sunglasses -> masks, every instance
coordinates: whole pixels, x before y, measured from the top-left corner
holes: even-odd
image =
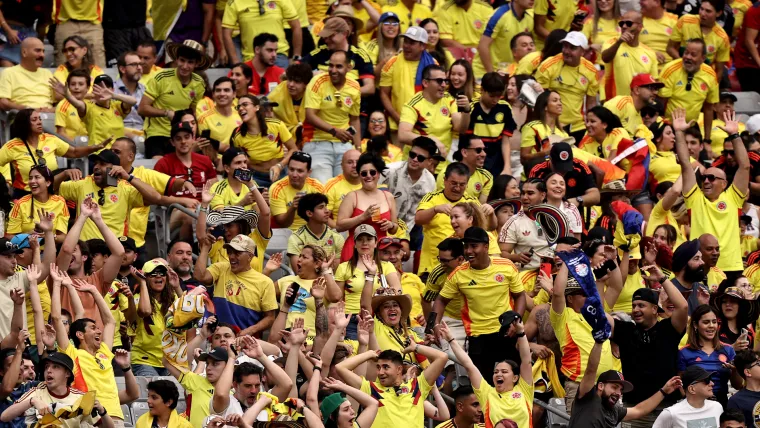
[[[707,174],[702,176],[703,180],[706,180],[710,182],[714,182],[716,180],[725,180],[724,178],[715,176],[716,175],[711,174]]]
[[[361,177],[365,177],[370,176],[375,177],[377,174],[377,170],[365,170],[360,172]]]
[[[372,124],[380,124],[385,123],[385,119],[371,119],[370,122]]]
[[[485,149],[482,147],[479,147],[475,148],[467,148],[464,150],[471,150],[475,151],[476,154],[480,154],[484,152]]]
[[[693,76],[688,76],[687,79],[687,83],[685,87],[686,92],[687,91],[691,91],[692,87]]]
[[[167,276],[167,272],[155,271],[148,274],[146,275],[149,277],[154,277],[152,278],[159,277],[163,277]]]
[[[435,82],[439,85],[444,85],[444,84],[448,85],[450,83],[450,79],[444,78],[430,78],[428,79],[424,79],[426,80]]]
[[[733,156],[735,155],[735,151],[733,150],[723,150],[723,154],[725,154],[727,156]]]
[[[100,189],[98,192],[98,205],[103,206],[105,202],[105,193],[103,189]]]
[[[396,27],[400,26],[399,25],[399,22],[393,21],[387,21],[382,23],[383,26]]]
[[[386,246],[384,245],[400,244],[400,240],[398,238],[384,237],[379,241],[379,245]]]
[[[37,163],[40,165],[45,166],[46,164],[46,160],[44,157],[44,152],[41,150],[36,150],[35,153],[37,157]]]
[[[455,259],[451,258],[449,259],[441,258],[440,256],[436,259],[440,262],[438,263],[444,263],[444,264],[452,262]]]
[[[414,160],[415,159],[419,162],[423,162],[428,159],[427,158],[426,156],[413,152],[410,152],[408,156],[409,161],[410,160]]]
[[[68,47],[70,48],[65,48],[64,47],[63,52],[68,53],[72,53],[76,51],[80,47]]]
[[[629,20],[625,20],[623,21],[619,21],[618,23],[619,27],[630,27],[634,26],[635,22]]]

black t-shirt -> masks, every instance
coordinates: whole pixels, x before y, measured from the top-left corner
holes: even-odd
[[[688,313],[690,317],[692,313],[700,304],[696,287],[701,287],[709,292],[709,288],[705,285],[701,283],[694,283],[690,289],[683,286],[678,279],[674,278],[671,281],[681,293],[687,301],[688,305]]]
[[[32,27],[37,19],[42,19],[44,13],[51,13],[51,2],[44,0],[29,0],[17,1],[5,1],[0,4],[0,10],[6,20],[20,22],[26,27]]]
[[[481,139],[484,143],[486,152],[488,156],[502,156],[502,139],[504,135],[512,136],[517,127],[512,115],[511,107],[504,101],[499,101],[489,112],[485,112],[480,102],[473,103],[468,130],[468,134]]]
[[[144,27],[146,22],[147,0],[129,1],[105,0],[103,12],[103,27],[110,29],[120,29]]]
[[[573,404],[572,413],[568,428],[613,428],[622,421],[627,413],[627,408],[619,404],[610,409],[603,405],[601,398],[594,388],[581,398],[575,400]]]
[[[672,377],[677,375],[678,345],[684,334],[675,330],[670,319],[663,319],[648,330],[642,328],[631,322],[615,321],[614,332],[612,339],[619,347],[623,371],[627,380],[634,385],[634,390],[624,395],[624,400],[627,406],[634,406],[655,394]],[[679,397],[672,394],[665,399],[665,403],[675,403]]]
[[[564,175],[566,186],[566,196],[568,200],[579,196],[583,196],[588,189],[597,187],[595,182],[594,175],[586,163],[581,160],[573,158],[573,169]],[[529,178],[537,178],[546,179],[552,171],[549,159],[534,166],[530,171]]]
[[[737,409],[742,411],[744,415],[747,428],[748,427],[760,427],[760,391],[751,391],[744,389],[742,389],[728,399],[726,409]]]

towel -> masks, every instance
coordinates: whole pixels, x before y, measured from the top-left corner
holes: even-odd
[[[589,259],[582,250],[577,249],[567,252],[558,252],[557,254],[567,266],[569,273],[580,285],[587,297],[585,304],[581,309],[581,314],[588,324],[591,326],[594,339],[597,343],[602,343],[611,337],[611,328],[605,314],[601,298],[599,295],[592,272]]]
[[[423,51],[423,52],[418,65],[415,80],[415,91],[418,92],[422,90],[423,71],[427,66],[432,65],[437,63],[430,53]]]

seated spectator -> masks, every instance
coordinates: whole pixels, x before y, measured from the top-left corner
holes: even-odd
[[[297,214],[307,223],[294,232],[288,239],[287,255],[290,261],[290,266],[295,266],[305,245],[312,245],[321,248],[325,253],[327,259],[335,258],[335,262],[339,261],[339,254],[345,243],[343,236],[334,229],[329,226],[330,214],[328,208],[328,199],[323,193],[308,193],[299,199]]]
[[[477,199],[483,204],[485,203],[493,185],[493,177],[491,173],[484,168],[486,160],[486,147],[482,139],[468,135],[462,135],[459,141],[458,149],[453,155],[453,160],[461,163],[469,169],[470,175],[465,195],[473,199]],[[436,184],[436,190],[443,190],[443,175],[439,175]]]
[[[141,59],[135,51],[129,51],[119,56],[117,63],[119,77],[114,84],[114,91],[119,94],[133,97],[138,102],[131,107],[129,114],[124,117],[125,134],[130,136],[137,135],[143,135],[143,128],[144,120],[138,113],[138,107],[146,88],[144,84],[140,82],[142,75]]]
[[[721,404],[713,400],[713,379],[716,373],[707,371],[698,364],[685,369],[681,375],[682,387],[686,394],[686,398],[675,405],[665,408],[652,426],[658,428],[673,428],[681,426],[686,426],[697,421],[717,427],[722,411]],[[691,336],[691,327],[688,332]]]
[[[202,134],[208,132],[208,139],[219,141],[219,152],[225,152],[230,145],[230,138],[236,129],[243,123],[238,112],[241,108],[234,106],[236,99],[236,85],[233,79],[223,76],[214,81],[213,92],[213,98],[214,102],[212,110],[203,113],[198,116],[198,127]]]
[[[306,121],[305,117],[306,108],[302,105],[307,86],[313,76],[311,69],[308,64],[302,63],[294,63],[289,66],[285,73],[285,81],[281,83],[269,93],[268,98],[270,101],[277,104],[273,108],[274,116],[284,122],[288,128],[292,135],[296,135],[296,139],[299,144],[302,140],[301,135],[303,129],[303,125]]]
[[[251,84],[247,88],[247,92],[258,96],[268,94],[280,83],[281,77],[286,71],[277,65],[279,46],[283,44],[287,50],[288,43],[283,38],[283,43],[279,43],[279,39],[276,35],[268,33],[259,33],[253,40],[253,54],[252,58],[244,63],[252,70]]]
[[[224,207],[229,206],[240,206],[250,210],[257,201],[252,188],[258,189],[258,186],[252,186],[250,178],[247,182],[240,181],[246,174],[250,175],[250,171],[248,167],[248,154],[243,150],[236,147],[230,147],[222,156],[222,163],[224,170],[223,179],[212,184],[209,190],[213,198],[209,202],[211,210],[220,210]],[[204,191],[208,184],[209,180],[213,180],[213,176],[210,176],[204,186]]]
[[[179,397],[179,392],[174,382],[168,380],[160,379],[149,382],[147,386],[148,395],[147,400],[149,407],[149,412],[142,415],[135,423],[136,426],[151,426],[156,425],[168,428],[192,428],[192,424],[177,413],[176,409]]]
[[[59,66],[54,73],[53,77],[60,82],[66,82],[69,73],[74,70],[81,68],[89,72],[92,82],[100,75],[104,74],[103,69],[96,65],[93,60],[93,53],[88,42],[82,37],[78,35],[72,35],[65,39],[63,45],[63,50],[66,61]],[[56,94],[56,101],[63,99],[62,94]]]
[[[328,209],[330,213],[329,225],[335,229],[340,207],[344,199],[351,193],[356,190],[360,189],[362,185],[360,177],[356,167],[357,162],[361,154],[358,150],[353,149],[346,151],[343,155],[341,165],[342,173],[334,177],[325,183],[325,193],[328,199]]]
[[[361,149],[362,153],[368,151],[372,148],[369,143],[374,140],[378,142],[375,144],[382,144],[382,150],[374,149],[371,151],[381,154],[386,164],[398,161],[401,161],[401,157],[402,150],[390,141],[390,134],[386,117],[384,112],[378,110],[373,112],[369,116],[369,122],[367,127],[368,133],[368,138],[363,139],[361,143]]]
[[[737,416],[741,416],[748,421],[755,421],[755,408],[760,400],[760,386],[758,383],[760,380],[760,356],[757,351],[747,349],[737,353],[734,364],[738,373],[744,381],[744,387],[728,399],[726,411],[721,417],[721,423],[725,422],[723,416],[730,414],[736,415],[731,420],[738,421]]]
[[[512,174],[512,159],[519,157],[519,150],[513,150],[510,141],[520,144],[517,136],[512,138],[517,126],[513,117],[512,109],[506,99],[501,100],[506,88],[503,76],[498,73],[491,72],[484,75],[481,83],[482,93],[479,102],[473,104],[467,133],[473,138],[482,140],[485,144],[486,157],[483,168],[495,176],[502,174]],[[505,145],[509,146],[509,150],[504,149]]]
[[[43,112],[51,113],[55,111],[53,107],[54,95],[46,84],[52,77],[52,73],[43,67],[45,57],[43,41],[34,37],[28,37],[21,42],[21,60],[19,64],[4,70],[0,76],[0,111],[32,109],[38,109]]]
[[[35,232],[37,223],[48,213],[52,215],[54,219],[56,242],[62,242],[68,230],[69,218],[69,211],[64,198],[53,193],[53,179],[52,172],[44,165],[38,165],[31,168],[29,175],[30,194],[24,196],[16,201],[13,209],[9,215],[6,233],[10,234],[31,233]]]
[[[141,70],[142,72],[140,82],[147,87],[148,81],[152,79],[157,73],[163,70],[163,68],[156,65],[157,55],[158,52],[155,43],[151,40],[146,40],[137,45],[136,50],[141,62]]]
[[[269,190],[271,211],[277,226],[296,231],[307,222],[302,219],[296,217],[298,202],[305,194],[314,192],[324,194],[324,188],[320,182],[310,176],[312,169],[312,155],[299,151],[292,154],[287,164],[288,176],[272,184]]]
[[[577,207],[598,205],[600,198],[600,193],[596,185],[595,175],[587,164],[581,160],[574,158],[573,153],[569,144],[565,142],[561,142],[552,145],[550,150],[549,157],[547,160],[534,166],[530,171],[529,178],[540,178],[545,179],[553,172],[562,174],[565,178],[568,184],[567,189],[567,197],[568,201]],[[571,185],[574,181],[575,185]]]
[[[55,118],[56,132],[71,139],[80,136],[88,136],[87,129],[79,115],[77,109],[70,102],[63,100],[57,104]],[[89,73],[83,69],[77,69],[68,74],[66,81],[66,89],[72,96],[78,100],[83,101],[88,92],[92,80]]]

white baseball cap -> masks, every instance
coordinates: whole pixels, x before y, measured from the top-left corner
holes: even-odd
[[[756,115],[751,116],[746,123],[746,130],[750,135],[754,135],[760,131],[760,114],[756,114]]]
[[[410,39],[415,41],[427,44],[428,42],[428,35],[425,29],[421,27],[417,26],[410,26],[402,36]]]
[[[588,50],[588,40],[584,34],[580,32],[576,31],[571,31],[559,42],[566,42],[572,45],[577,47],[581,47]]]

